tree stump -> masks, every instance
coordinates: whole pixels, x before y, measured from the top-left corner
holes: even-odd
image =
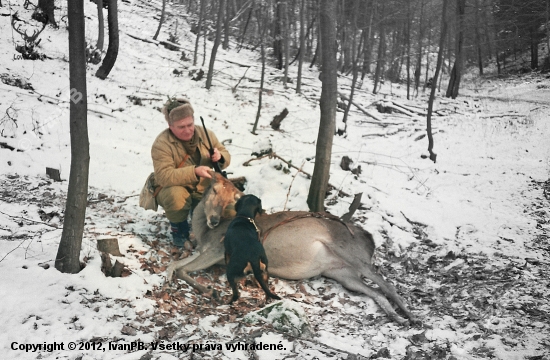
[[[280,128],[281,123],[286,117],[289,113],[288,109],[286,107],[281,113],[275,116],[270,124],[271,128],[275,130],[279,130]]]
[[[340,166],[342,170],[347,171],[351,171],[350,164],[353,163],[353,159],[352,161],[348,156],[343,156],[341,160]]]
[[[114,256],[123,256],[120,251],[119,249],[118,240],[117,238],[106,238],[104,239],[98,239],[97,242],[97,249],[102,252],[104,252],[110,254]]]
[[[60,175],[60,171],[57,169],[46,167],[46,173],[52,180],[57,181],[61,181]]]

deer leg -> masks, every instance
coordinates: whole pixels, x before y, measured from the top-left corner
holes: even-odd
[[[370,297],[395,321],[400,324],[406,324],[408,320],[398,315],[393,308],[386,297],[378,291],[366,285],[363,281],[358,271],[344,266],[343,268],[333,269],[327,271],[321,274],[340,282],[346,289],[362,293]],[[411,314],[407,310],[407,315]]]
[[[174,274],[175,273],[177,277],[188,283],[188,284],[202,293],[206,293],[212,295],[214,294],[213,290],[202,285],[195,281],[188,273],[205,269],[218,263],[223,263],[224,257],[223,248],[212,248],[205,251],[189,262],[186,259],[173,262],[169,265],[166,271],[166,282],[167,284],[171,282]]]
[[[396,304],[406,315],[409,319],[414,320],[414,316],[413,315],[405,304],[404,300],[398,295],[396,290],[394,286],[382,278],[382,276],[376,273],[369,269],[363,273],[364,276],[372,281],[379,286],[380,290]]]

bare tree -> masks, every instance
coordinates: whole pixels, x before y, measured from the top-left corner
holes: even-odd
[[[193,62],[193,66],[196,66],[197,61],[197,57],[200,40],[201,33],[202,29],[202,25],[204,21],[203,17],[204,17],[205,6],[206,0],[200,0],[200,9],[198,22],[197,27],[197,31],[195,45]]]
[[[224,19],[224,38],[223,42],[222,49],[226,50],[229,49],[230,26],[231,15],[230,8],[230,1],[226,1],[226,9]]]
[[[322,52],[322,71],[321,75],[322,87],[320,102],[320,124],[316,147],[316,153],[315,164],[307,201],[310,211],[324,211],[324,202],[328,185],[333,139],[335,131],[336,106],[337,98],[337,75],[336,44],[336,3],[332,0],[320,0],[320,37]]]
[[[261,113],[262,105],[262,97],[264,89],[265,74],[266,66],[266,60],[265,47],[264,40],[267,27],[267,24],[262,24],[261,18],[262,6],[260,3],[257,13],[258,27],[260,30],[260,46],[262,65],[260,84],[258,105],[256,117],[255,122],[253,126],[252,133],[256,135],[256,131]]]
[[[435,98],[436,86],[442,65],[443,60],[444,46],[447,29],[447,20],[446,16],[447,8],[447,0],[443,0],[442,11],[441,30],[440,35],[439,48],[436,66],[435,74],[432,82],[430,96],[428,105],[427,122],[428,149],[429,153],[429,157],[435,164],[437,156],[433,151],[434,144],[432,130],[431,122],[431,118],[433,111],[433,103]]]
[[[103,80],[106,79],[115,64],[118,53],[119,45],[118,16],[117,9],[117,0],[108,0],[108,16],[109,38],[109,43],[106,55],[100,67],[96,72],[95,76]]]
[[[462,74],[463,60],[464,27],[464,20],[466,4],[466,0],[456,0],[457,12],[457,23],[458,31],[457,29],[456,39],[455,62],[451,71],[451,75],[446,93],[446,97],[452,97],[454,100],[458,95],[459,87]]]
[[[274,16],[273,50],[273,54],[277,61],[277,68],[282,71],[283,68],[283,50],[282,31],[283,11],[284,5],[282,0],[276,0],[275,7]]]
[[[385,64],[386,41],[385,37],[386,37],[384,16],[385,16],[385,4],[383,1],[381,11],[382,15],[379,21],[379,42],[376,66],[375,72],[374,79],[373,93],[376,94],[381,81],[381,78],[383,75]]]
[[[482,25],[481,26],[480,19],[480,14],[479,16],[480,9],[479,0],[475,0],[475,38],[478,61],[479,75],[483,75],[483,54],[482,49],[480,29]]]
[[[284,27],[283,36],[284,46],[283,44],[284,54],[284,77],[283,75],[284,86],[285,90],[288,86],[288,69],[289,65],[290,31],[289,26],[290,28],[288,12],[289,14],[289,9],[287,1],[284,1],[283,4]]]
[[[165,19],[166,8],[166,4],[167,0],[163,0],[162,6],[161,15],[157,29],[155,34],[153,38],[153,40],[157,40],[161,28]]]
[[[359,35],[359,45],[356,44],[357,40],[358,27],[357,22],[357,15],[359,11],[360,0],[355,0],[353,13],[352,18],[353,29],[352,48],[352,71],[353,75],[350,93],[349,98],[344,114],[343,120],[345,127],[343,131],[338,130],[338,134],[342,135],[346,133],[347,129],[347,124],[349,112],[351,108],[352,103],[358,78],[358,64],[359,64],[362,51],[361,49],[364,36],[362,32]]]
[[[55,8],[54,0],[38,0],[37,10],[42,12],[48,18],[45,22],[57,28],[58,26],[55,20],[54,12]]]
[[[217,52],[219,46],[221,41],[221,37],[223,22],[225,6],[225,0],[219,0],[219,7],[218,12],[215,38],[210,58],[209,66],[206,83],[206,89],[210,89],[212,82],[215,60]]]
[[[296,93],[301,93],[301,84],[302,74],[303,62],[305,50],[305,39],[307,35],[305,35],[305,0],[301,0],[300,17],[300,47],[298,53],[298,60],[299,58],[298,67],[298,71],[296,83]]]
[[[70,113],[71,163],[65,215],[62,234],[55,262],[55,268],[64,273],[76,273],[81,270],[80,261],[80,253],[85,220],[88,190],[89,157],[89,143],[87,125],[87,99],[86,76],[85,31],[84,6],[83,0],[67,0],[68,5],[69,39],[69,65],[71,94]]]
[[[96,47],[100,52],[103,51],[104,43],[104,26],[103,5],[103,0],[97,0],[98,18],[98,39]]]

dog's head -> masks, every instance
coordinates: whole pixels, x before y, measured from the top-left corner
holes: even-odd
[[[250,218],[254,218],[257,214],[261,214],[263,210],[262,209],[262,205],[261,200],[257,197],[253,195],[243,195],[237,202],[235,206],[236,211],[238,216],[246,216]]]

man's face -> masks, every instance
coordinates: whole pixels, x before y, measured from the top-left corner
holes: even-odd
[[[176,121],[169,125],[169,127],[173,134],[179,139],[183,141],[187,141],[191,140],[194,134],[194,117],[190,116],[177,121]]]

